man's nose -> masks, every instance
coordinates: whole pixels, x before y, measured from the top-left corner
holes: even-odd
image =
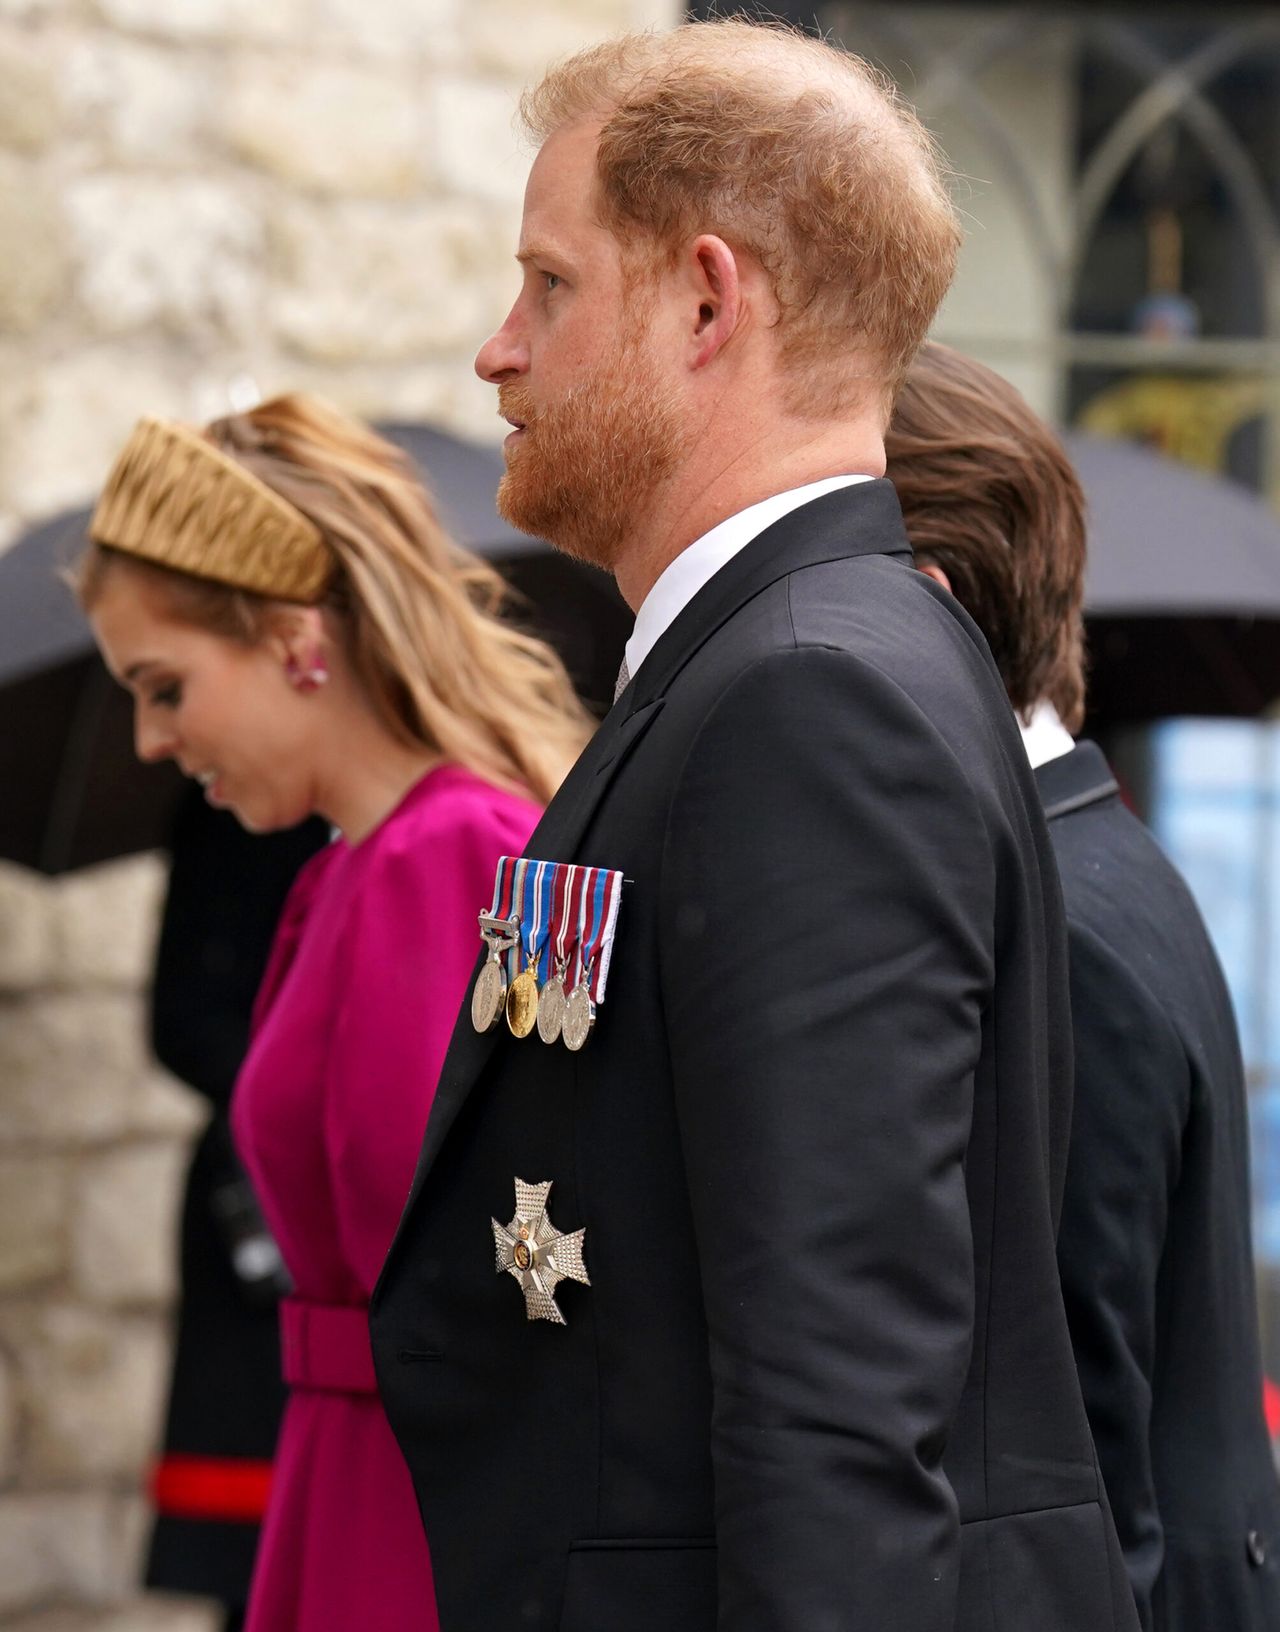
[[[529,364],[527,343],[517,328],[517,308],[513,307],[503,324],[482,346],[476,356],[475,369],[479,377],[489,383],[496,385],[527,372]]]
[[[135,753],[142,762],[151,763],[174,757],[177,750],[176,734],[163,720],[138,707],[135,711],[134,728]]]

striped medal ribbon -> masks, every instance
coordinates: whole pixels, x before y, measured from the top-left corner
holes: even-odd
[[[566,1003],[565,981],[571,955],[577,941],[578,906],[585,870],[575,864],[556,864],[553,884],[551,922],[554,941],[548,945],[549,972],[540,992],[537,1025],[540,1039],[550,1046],[560,1039]]]
[[[480,935],[488,950],[488,955],[476,978],[471,1001],[471,1016],[474,1029],[482,1034],[492,1030],[503,1014],[508,988],[507,956],[520,942],[519,918],[513,915],[515,858],[503,856],[498,861],[491,912],[479,914]]]
[[[574,1053],[582,1050],[594,1029],[598,1007],[604,999],[621,896],[622,874],[615,869],[585,868],[586,877],[579,916],[578,942],[575,961],[580,977],[567,996],[561,1031],[565,1046]]]
[[[538,969],[542,951],[549,932],[549,921],[545,885],[553,863],[521,859],[517,864],[517,891],[522,904],[521,930],[527,962],[511,984],[506,995],[506,1016],[509,1029],[515,1037],[522,1039],[530,1035],[536,1024],[539,1001]]]

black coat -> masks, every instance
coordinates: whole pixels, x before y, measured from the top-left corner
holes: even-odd
[[[1280,1492],[1262,1412],[1262,1383],[1250,1234],[1246,1091],[1232,1007],[1209,937],[1186,886],[1143,826],[1124,808],[1104,757],[1090,743],[1037,771],[1067,904],[1076,1067],[1075,1108],[1059,1256],[1070,1324],[1098,1451],[1144,1627],[1161,1632],[1275,1632],[1280,1626]]]
[[[378,1381],[424,1508],[444,1632],[1111,1632],[1134,1623],[1072,1361],[1053,1253],[1071,1092],[1064,933],[1048,841],[1032,777],[985,645],[957,604],[913,570],[893,487],[878,481],[824,496],[771,527],[713,578],[662,637],[551,805],[528,854],[622,868],[627,878],[606,1005],[584,1052],[474,1033],[464,1011],[443,1071],[409,1205],[373,1300]],[[562,1232],[584,1227],[589,1286],[561,1284],[566,1327],[527,1321],[518,1285],[496,1271],[490,1220],[512,1217],[514,1177],[554,1183],[549,1216]]]
[[[214,812],[194,791],[181,808],[172,843],[172,865],[154,973],[152,1029],[155,1054],[169,1070],[212,1102],[213,1116],[193,1151],[182,1212],[178,1322],[163,1456],[206,1464],[205,1481],[216,1488],[223,1475],[237,1489],[248,1475],[268,1474],[284,1403],[276,1307],[251,1300],[232,1266],[227,1240],[214,1217],[214,1198],[245,1178],[233,1154],[225,1115],[247,1042],[253,1003],[285,896],[301,864],[328,838],[323,824],[315,821],[288,833],[261,838],[248,835],[230,814]],[[245,1605],[259,1531],[257,1520],[161,1510],[156,1516],[145,1576],[151,1587],[214,1596],[233,1608]]]

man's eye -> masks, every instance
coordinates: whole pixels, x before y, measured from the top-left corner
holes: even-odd
[[[559,275],[545,271],[542,275],[545,281],[547,292],[549,292],[557,287],[561,281]]]
[[[182,696],[182,689],[180,683],[174,682],[159,689],[152,694],[151,700],[153,705],[168,708],[175,708],[180,704]]]

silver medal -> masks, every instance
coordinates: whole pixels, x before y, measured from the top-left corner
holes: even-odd
[[[562,1023],[562,1034],[565,1045],[572,1052],[580,1051],[585,1045],[591,1034],[595,1022],[596,1008],[589,994],[588,983],[584,980],[576,986],[566,999]]]
[[[560,1037],[566,1006],[566,997],[563,980],[564,970],[563,964],[545,983],[540,993],[537,1020],[538,1033],[544,1043],[552,1046]]]
[[[483,1035],[494,1028],[504,1011],[508,984],[505,963],[506,954],[519,941],[519,920],[515,916],[505,920],[482,912],[479,916],[480,933],[490,953],[477,976],[471,998],[471,1016],[474,1029]]]
[[[501,957],[494,949],[481,969],[474,985],[471,1002],[471,1017],[474,1028],[479,1034],[487,1033],[497,1024],[504,1010],[507,986],[507,980]]]

